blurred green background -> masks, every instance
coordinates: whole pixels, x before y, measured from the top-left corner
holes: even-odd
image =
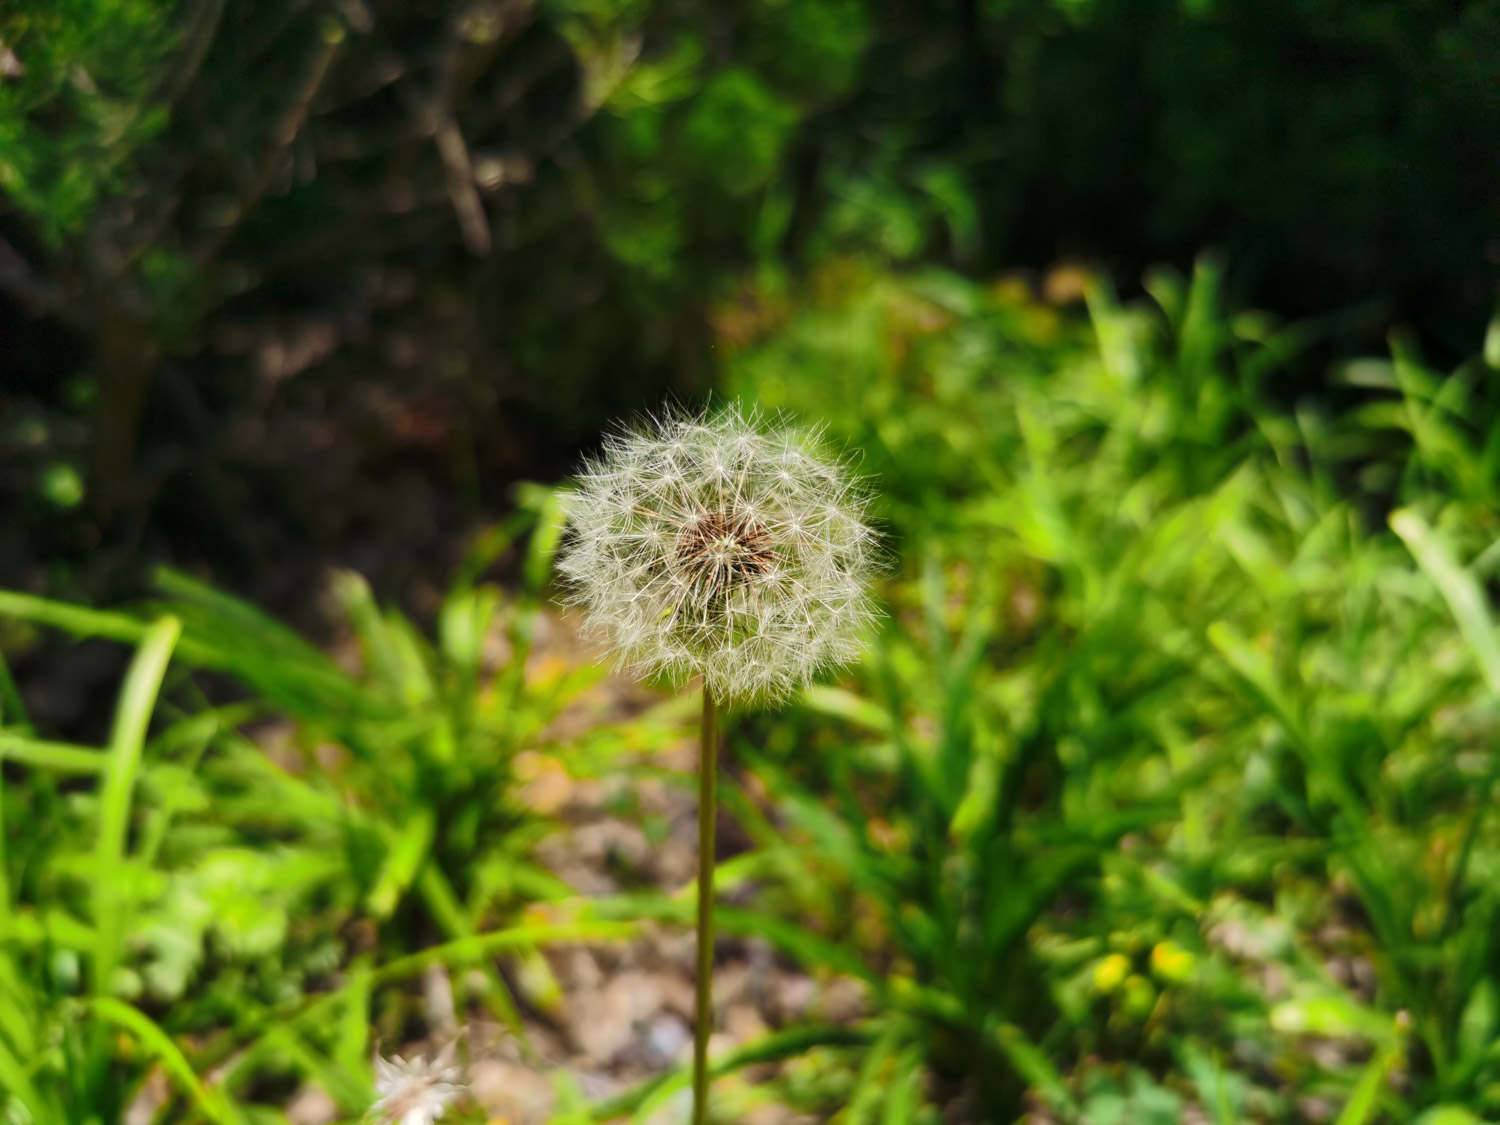
[[[551,604],[559,483],[611,420],[673,400],[735,397],[825,429],[870,475],[894,563],[879,592],[888,614],[864,664],[777,712],[735,718],[724,794],[723,1121],[871,1124],[1500,1121],[1500,824],[1489,813],[1500,774],[1500,647],[1492,612],[1500,551],[1500,4],[1492,0],[725,0],[0,0],[0,1074],[0,1122],[358,1121],[372,1099],[371,1054],[462,1041],[473,1095],[452,1114],[473,1121],[679,1121],[685,963],[672,939],[691,904],[688,700],[610,680]]]

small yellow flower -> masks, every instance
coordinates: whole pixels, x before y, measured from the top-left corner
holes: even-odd
[[[1150,960],[1153,973],[1161,979],[1176,983],[1183,983],[1192,978],[1196,961],[1192,953],[1168,939],[1153,947]]]
[[[1095,964],[1093,970],[1093,984],[1096,990],[1102,993],[1109,993],[1117,989],[1130,973],[1130,961],[1121,953],[1112,953],[1099,959]]]

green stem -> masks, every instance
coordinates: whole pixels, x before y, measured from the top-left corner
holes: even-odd
[[[693,1077],[693,1125],[704,1125],[707,1121],[709,1075],[707,1062],[708,1044],[712,1028],[713,912],[713,885],[716,837],[716,780],[718,749],[718,711],[712,694],[704,687],[700,753],[698,881],[697,888],[697,955]]]
[[[1500,758],[1496,758],[1481,785],[1479,799],[1471,813],[1454,867],[1447,888],[1443,923],[1440,933],[1446,937],[1459,918],[1458,901],[1461,894],[1471,856],[1490,806],[1492,793],[1496,784],[1500,779]]]

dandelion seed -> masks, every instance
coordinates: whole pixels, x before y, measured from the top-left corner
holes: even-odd
[[[397,1054],[388,1059],[377,1057],[375,1061],[377,1100],[370,1110],[373,1119],[386,1125],[431,1125],[443,1117],[449,1105],[463,1093],[460,1071],[453,1061],[453,1048],[451,1044],[435,1058],[414,1057],[409,1060]]]

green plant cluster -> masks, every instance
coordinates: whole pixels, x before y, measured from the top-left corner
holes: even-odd
[[[1277,406],[1277,380],[1320,330],[1226,308],[1216,265],[1147,277],[1148,301],[1123,305],[1098,278],[1083,278],[1084,310],[1041,303],[1016,279],[980,284],[939,271],[897,275],[859,259],[837,259],[796,287],[765,281],[719,310],[727,392],[825,424],[876,479],[895,567],[883,589],[890,612],[865,662],[843,683],[812,688],[789,709],[732,722],[724,808],[750,846],[723,866],[722,933],[765,941],[807,972],[861,983],[862,1015],[786,1026],[716,1062],[721,1072],[757,1066],[757,1095],[841,1125],[1040,1120],[1089,1122],[1406,1121],[1460,1125],[1500,1115],[1500,826],[1493,822],[1500,639],[1488,604],[1496,565],[1500,431],[1485,427],[1496,349],[1445,375],[1429,370],[1399,338],[1388,359],[1351,361],[1339,370],[1349,398],[1338,412]],[[552,941],[619,939],[647,920],[686,922],[692,903],[667,888],[585,902],[535,861],[535,843],[557,826],[518,797],[517,755],[545,756],[582,775],[625,769],[620,757],[681,739],[686,707],[604,717],[564,738],[555,722],[601,675],[589,664],[539,670],[528,658],[559,532],[556,497],[535,489],[512,520],[480,540],[425,635],[348,576],[335,589],[360,654],[355,672],[255,610],[180,575],[162,576],[159,601],[125,614],[0,593],[4,619],[136,646],[106,748],[52,742],[29,727],[16,685],[4,677],[4,927],[0,934],[0,1120],[112,1123],[153,1072],[169,1079],[158,1120],[275,1121],[296,1082],[316,1081],[353,1120],[369,1105],[373,1038],[397,1041],[419,1015],[408,980],[435,965],[459,969],[456,1008],[525,1029],[520,1013],[564,1003],[540,953]],[[687,1081],[674,1072],[604,1103],[564,1097],[566,1121],[645,1120]],[[479,579],[500,558],[512,559],[513,593]]]
[[[1216,266],[1147,278],[1150,304],[1122,308],[1103,284],[1089,284],[1086,322],[1033,302],[1017,283],[984,288],[939,273],[900,278],[841,262],[781,315],[767,296],[767,326],[729,363],[731,388],[814,418],[861,449],[888,499],[890,528],[910,578],[892,589],[892,618],[855,691],[813,691],[800,721],[770,723],[746,746],[772,797],[748,815],[785,916],[818,919],[830,968],[855,956],[875,998],[870,1043],[849,1054],[842,1121],[923,1120],[923,1096],[966,1107],[971,1120],[1013,1120],[1028,1096],[1062,1120],[1179,1122],[1192,1106],[1212,1121],[1287,1121],[1321,1111],[1341,1121],[1488,1121],[1497,1111],[1495,833],[1489,823],[1499,646],[1485,588],[1495,564],[1497,432],[1478,424],[1497,356],[1438,377],[1397,340],[1390,361],[1349,363],[1342,375],[1357,395],[1338,416],[1272,406],[1276,378],[1317,331],[1223,308]],[[911,1108],[886,1118],[894,1088]]]
[[[165,0],[134,0],[106,5],[87,0],[64,0],[47,6],[7,5],[0,19],[0,192],[39,224],[44,236],[55,239],[78,229],[106,196],[124,186],[138,149],[160,133],[168,118],[160,102],[160,84],[176,37],[171,28],[173,4]]]
[[[15,593],[0,593],[5,618],[136,646],[108,746],[99,749],[37,738],[8,676],[0,758],[20,773],[2,792],[7,835],[0,965],[0,1120],[46,1124],[118,1122],[153,1068],[172,1083],[157,1118],[232,1122],[277,1120],[291,1082],[314,1079],[353,1120],[372,1102],[371,1051],[379,1039],[399,1040],[416,1001],[390,989],[434,966],[477,969],[471,985],[454,990],[460,1012],[470,1004],[524,1036],[500,957],[535,1009],[556,1007],[558,986],[537,950],[546,940],[618,936],[619,924],[552,920],[534,908],[571,892],[531,858],[550,826],[517,799],[516,755],[556,753],[550,726],[600,675],[593,666],[528,669],[529,652],[560,526],[555,498],[541,492],[477,543],[439,610],[436,639],[427,640],[402,615],[379,607],[360,578],[344,575],[337,596],[360,653],[355,673],[249,606],[176,573],[160,575],[160,600],[131,613],[102,612]],[[573,769],[599,769],[618,748],[610,731],[572,741]],[[520,579],[513,594],[477,580],[496,558],[519,552]],[[236,702],[215,705],[203,691],[226,678],[238,685]],[[659,740],[648,719],[637,725],[637,737]]]

